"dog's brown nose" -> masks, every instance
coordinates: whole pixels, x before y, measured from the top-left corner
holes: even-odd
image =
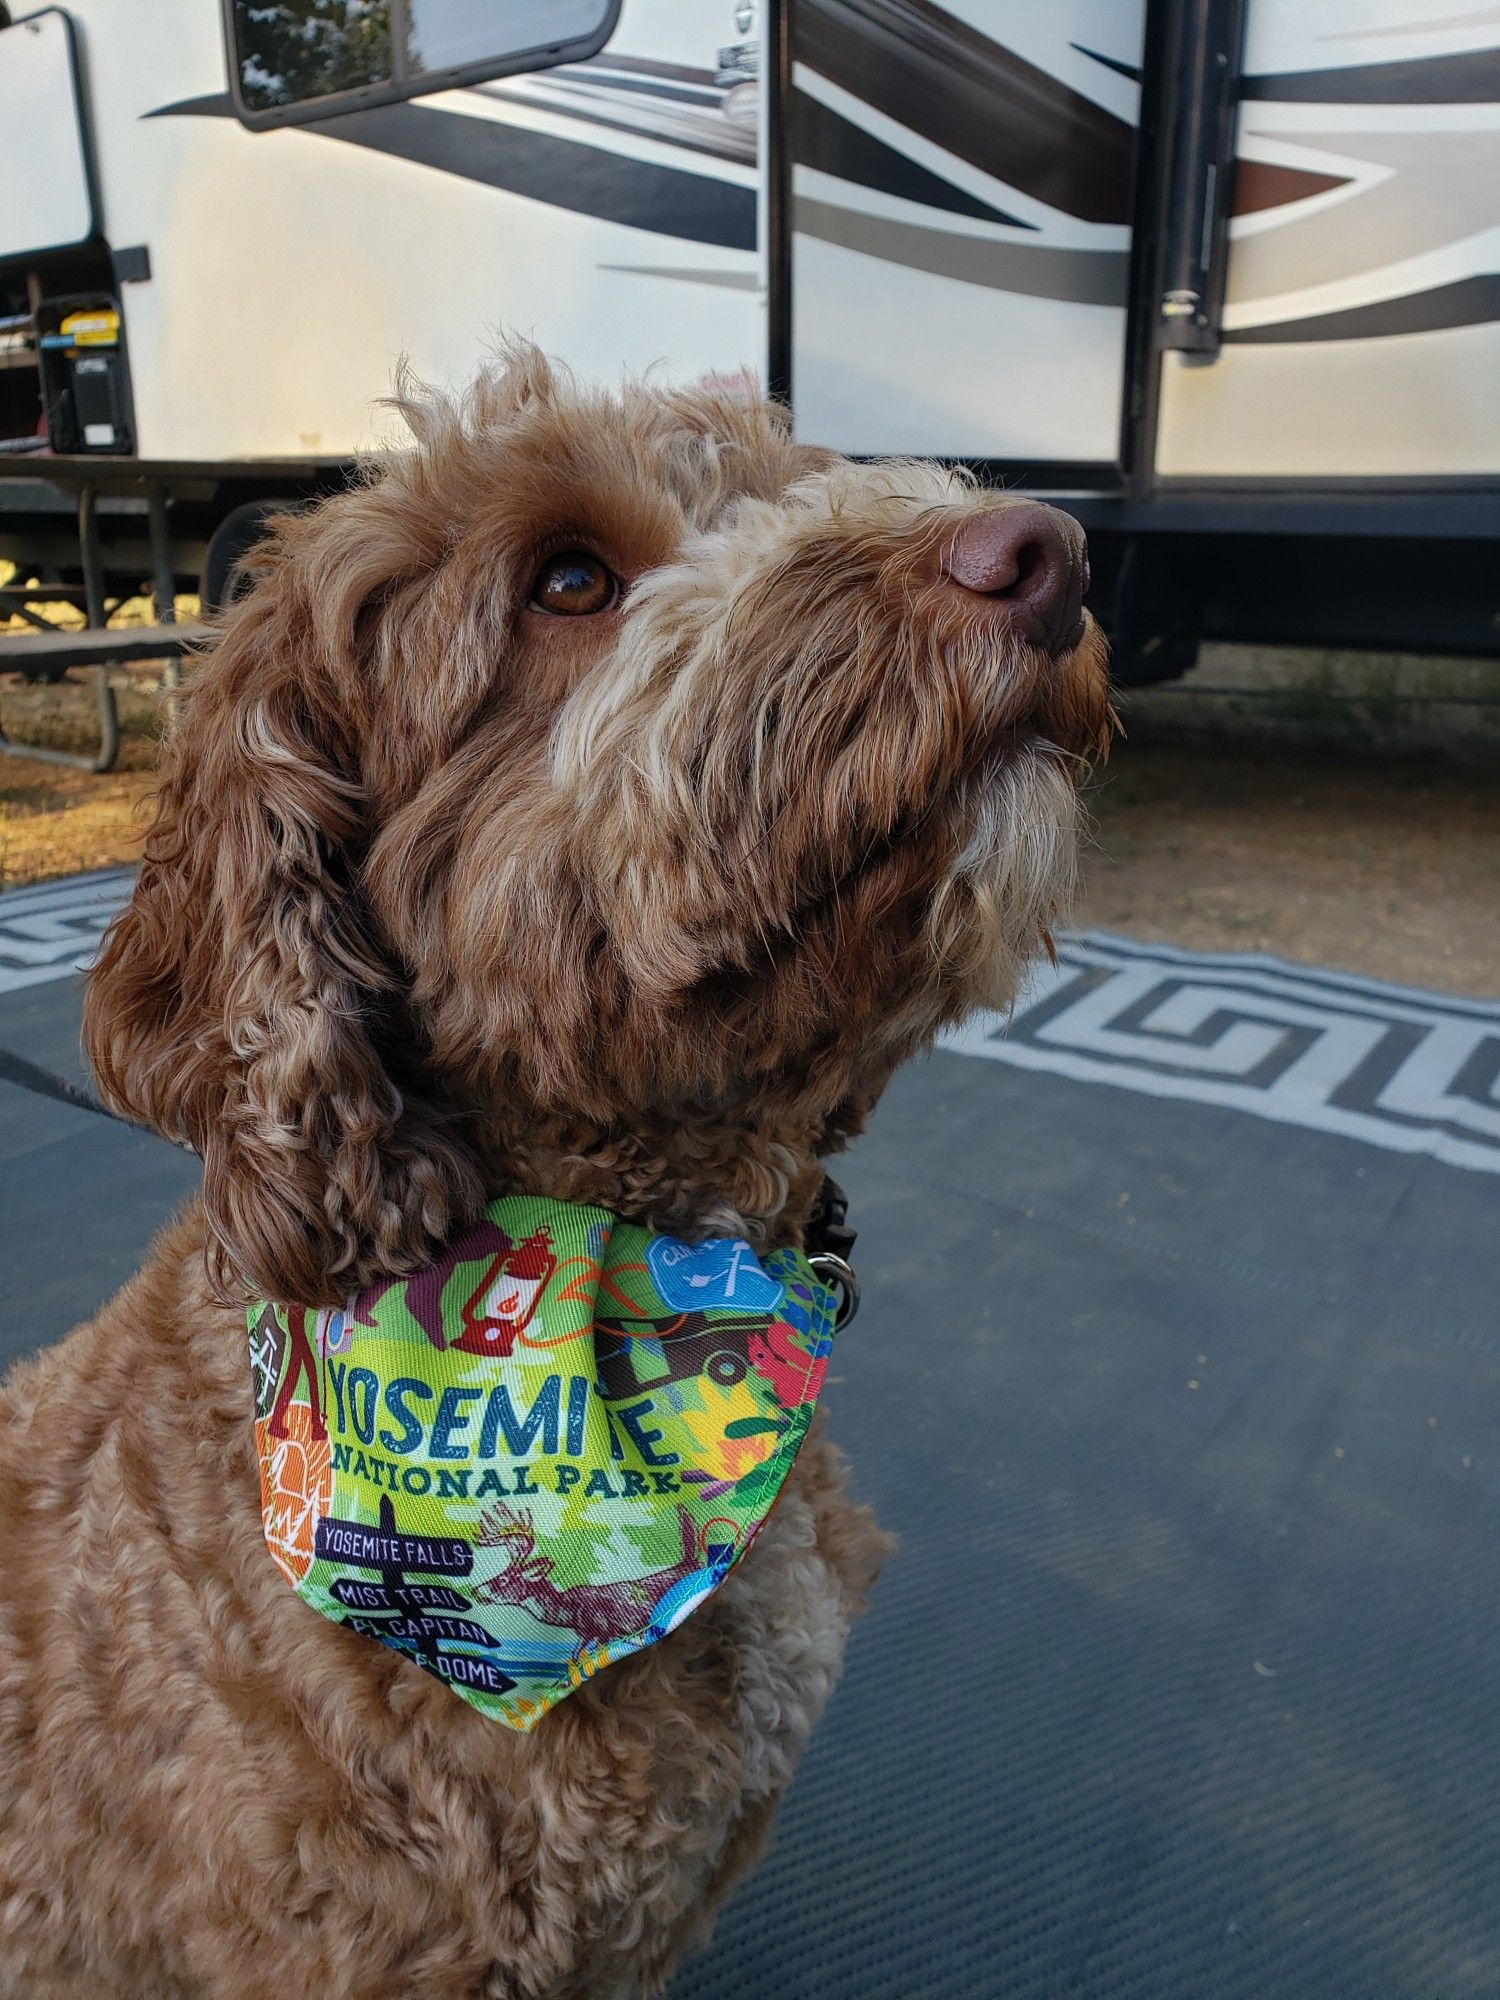
[[[1085,535],[1078,523],[1067,514],[1038,502],[1009,503],[973,517],[954,536],[941,559],[941,573],[948,582],[1004,605],[1026,637],[1053,653],[1076,646],[1083,633],[1082,604],[1089,580]]]

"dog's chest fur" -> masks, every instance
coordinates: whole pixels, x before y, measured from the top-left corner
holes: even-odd
[[[848,1502],[838,1453],[814,1434],[754,1549],[718,1594],[666,1641],[606,1672],[523,1739],[483,1718],[408,1662],[319,1618],[284,1587],[261,1538],[243,1318],[204,1295],[201,1218],[192,1210],[162,1238],[143,1272],[93,1321],[10,1380],[0,1412],[12,1482],[0,1629],[0,1995],[244,1999],[274,1993],[550,2000],[653,1989],[750,1859],[837,1675],[846,1629],[885,1545],[867,1513]]]

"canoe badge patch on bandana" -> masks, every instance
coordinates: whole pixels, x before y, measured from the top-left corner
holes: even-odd
[[[650,1233],[598,1207],[514,1195],[492,1202],[477,1225],[417,1275],[376,1285],[331,1310],[253,1304],[248,1315],[265,1541],[288,1582],[317,1611],[412,1658],[485,1714],[522,1731],[604,1666],[664,1637],[720,1584],[766,1520],[812,1420],[832,1343],[835,1301],[797,1250],[758,1256],[737,1239],[688,1244]]]

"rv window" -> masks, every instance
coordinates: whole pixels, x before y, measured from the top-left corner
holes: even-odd
[[[586,57],[604,46],[619,14],[618,0],[433,0],[223,0],[236,107],[247,124],[262,126],[333,115],[339,111],[400,100],[442,88]]]
[[[17,260],[49,251],[82,247],[95,233],[94,193],[86,148],[73,28],[66,12],[54,6],[0,28],[0,127],[6,154],[0,210],[0,259]]]

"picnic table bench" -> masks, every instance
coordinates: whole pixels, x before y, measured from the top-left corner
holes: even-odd
[[[176,622],[174,573],[165,490],[160,480],[146,481],[155,623],[127,628],[110,628],[97,515],[98,485],[86,478],[78,487],[78,523],[83,585],[15,582],[0,591],[0,610],[18,614],[34,630],[0,634],[0,674],[14,673],[29,681],[57,681],[74,665],[91,669],[99,729],[99,746],[92,754],[67,751],[16,740],[0,729],[0,751],[103,774],[114,767],[120,746],[118,707],[108,668],[134,660],[160,658],[169,662],[164,682],[169,706],[177,690],[179,656],[205,635],[205,626]],[[88,622],[82,629],[59,627],[35,608],[39,603],[80,602]]]

